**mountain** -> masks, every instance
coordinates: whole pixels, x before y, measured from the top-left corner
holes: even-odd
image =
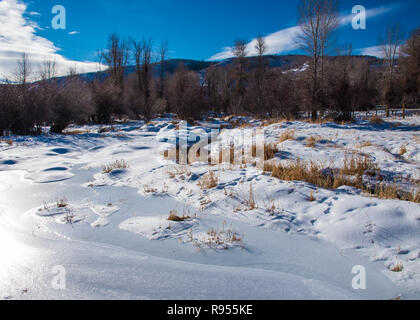
[[[266,57],[268,68],[280,68],[282,71],[297,72],[305,70],[310,57],[303,55],[270,55]],[[228,67],[234,63],[234,57],[217,62],[202,61],[186,59],[172,59],[165,61],[166,66],[166,71],[171,74],[182,64],[186,66],[188,69],[199,73],[203,76],[208,68],[213,65],[216,65],[220,67]],[[107,71],[100,71],[81,74],[79,76],[86,81],[99,80],[103,80],[108,76]],[[367,60],[372,67],[377,67],[382,64],[383,60],[372,56],[353,56],[353,59],[362,59]],[[247,57],[249,70],[256,67],[258,57]],[[155,77],[158,77],[160,73],[160,63],[158,62],[153,64],[153,73]],[[125,75],[127,76],[135,71],[135,66],[128,66],[125,70]],[[327,58],[332,60],[337,59],[341,59],[344,57],[332,56]],[[61,77],[56,80],[61,81],[67,77]]]

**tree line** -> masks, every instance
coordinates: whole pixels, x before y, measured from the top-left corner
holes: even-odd
[[[65,78],[56,78],[56,63],[50,60],[42,62],[37,81],[29,81],[33,72],[29,57],[24,53],[17,64],[15,82],[0,84],[0,135],[10,133],[24,135],[41,133],[42,127],[49,126],[52,133],[60,133],[70,124],[109,123],[118,118],[149,119],[158,114],[173,113],[184,119],[200,118],[206,112],[229,114],[249,114],[264,118],[269,117],[295,119],[305,115],[315,120],[319,117],[330,117],[337,121],[351,120],[353,112],[364,110],[379,104],[385,105],[389,116],[389,110],[396,107],[406,108],[418,105],[420,88],[420,28],[413,32],[405,42],[398,24],[387,27],[380,40],[384,58],[379,65],[372,65],[370,59],[353,56],[351,43],[340,47],[336,43],[336,32],[339,26],[339,0],[301,0],[299,10],[301,31],[298,41],[307,54],[307,62],[302,69],[293,72],[270,66],[266,39],[261,36],[251,43],[254,48],[244,40],[235,41],[232,51],[234,57],[226,63],[213,63],[203,72],[197,73],[181,63],[173,73],[168,72],[167,66],[169,47],[168,42],[161,42],[156,48],[151,39],[135,40],[124,38],[115,33],[109,35],[106,49],[99,52],[100,61],[107,66],[107,78],[88,80],[81,77],[72,69]],[[248,57],[250,48],[257,53],[253,58]],[[132,66],[133,73],[127,74],[128,66]]]

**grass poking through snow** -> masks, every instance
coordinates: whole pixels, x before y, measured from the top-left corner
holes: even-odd
[[[129,168],[129,166],[125,160],[116,160],[116,161],[110,164],[103,166],[102,171],[104,174],[108,174],[115,170],[120,169],[125,169]]]

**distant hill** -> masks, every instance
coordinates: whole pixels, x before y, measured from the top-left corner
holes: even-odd
[[[303,55],[270,55],[266,57],[269,68],[279,68],[283,71],[292,71],[297,72],[305,69],[305,65],[309,62],[310,57]],[[166,68],[167,72],[172,73],[183,63],[188,69],[204,75],[207,69],[212,65],[216,65],[220,67],[229,67],[234,61],[234,57],[217,62],[201,61],[185,59],[172,59],[166,61]],[[80,74],[79,76],[86,81],[99,80],[103,80],[108,76],[106,71],[95,72]],[[366,59],[372,67],[376,67],[382,64],[382,60],[378,58],[370,56],[353,56],[354,59]],[[256,65],[257,57],[247,57],[248,63],[248,68],[253,69]],[[153,68],[154,76],[158,77],[160,73],[160,63],[154,63]],[[128,66],[125,71],[126,76],[127,76],[135,71],[135,66]],[[328,57],[328,59],[340,59],[343,57],[336,57]],[[59,77],[58,81],[64,80],[67,77]]]

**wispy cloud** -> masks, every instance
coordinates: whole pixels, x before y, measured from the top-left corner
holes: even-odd
[[[365,55],[372,56],[379,58],[384,58],[385,56],[385,54],[383,48],[380,46],[372,46],[370,47],[360,48],[355,50],[355,52],[361,55]],[[397,49],[397,57],[400,53],[400,47],[401,49],[400,45]]]
[[[399,3],[394,5],[388,6],[383,6],[366,10],[366,18],[368,19],[377,17],[391,12],[399,8],[400,7]],[[340,18],[340,24],[343,26],[348,24],[352,22],[354,16],[355,15],[352,14],[348,15],[342,15]]]
[[[299,48],[297,40],[301,33],[300,26],[293,26],[268,35],[265,38],[268,49],[267,54],[279,54],[293,51]],[[390,12],[398,8],[398,4],[393,6],[373,8],[366,11],[366,18],[373,18]],[[221,52],[214,55],[207,60],[214,61],[226,59],[233,57],[233,47],[224,47]],[[352,22],[355,15],[352,14],[348,15],[340,15],[340,25],[344,26]],[[247,44],[247,48],[248,56],[256,55],[256,48],[255,50],[256,39],[254,39]]]
[[[80,32],[78,31],[72,31],[67,34],[72,35],[80,34]]]
[[[27,11],[27,5],[19,0],[1,0],[0,6],[0,78],[13,78],[16,67],[16,62],[21,56],[23,52],[27,53],[32,64],[35,73],[41,62],[47,59],[55,60],[59,75],[66,74],[70,67],[76,68],[78,72],[86,72],[98,70],[98,64],[94,62],[87,62],[73,61],[66,58],[60,54],[60,49],[55,46],[53,42],[36,34],[36,32],[39,28],[35,22],[26,17],[35,15]]]
[[[289,51],[296,50],[299,46],[295,39],[300,33],[300,28],[296,26],[290,28],[284,29],[266,36],[265,39],[268,49],[266,54],[274,54]],[[219,53],[214,55],[207,60],[213,61],[227,59],[233,57],[233,47],[226,47]],[[255,47],[256,43],[256,39],[254,39],[249,43],[247,45],[247,50],[249,57],[257,54]]]
[[[359,54],[362,55],[374,56],[375,57],[382,58],[384,57],[384,53],[381,47],[382,46],[372,46],[370,47],[362,48],[354,50]]]

